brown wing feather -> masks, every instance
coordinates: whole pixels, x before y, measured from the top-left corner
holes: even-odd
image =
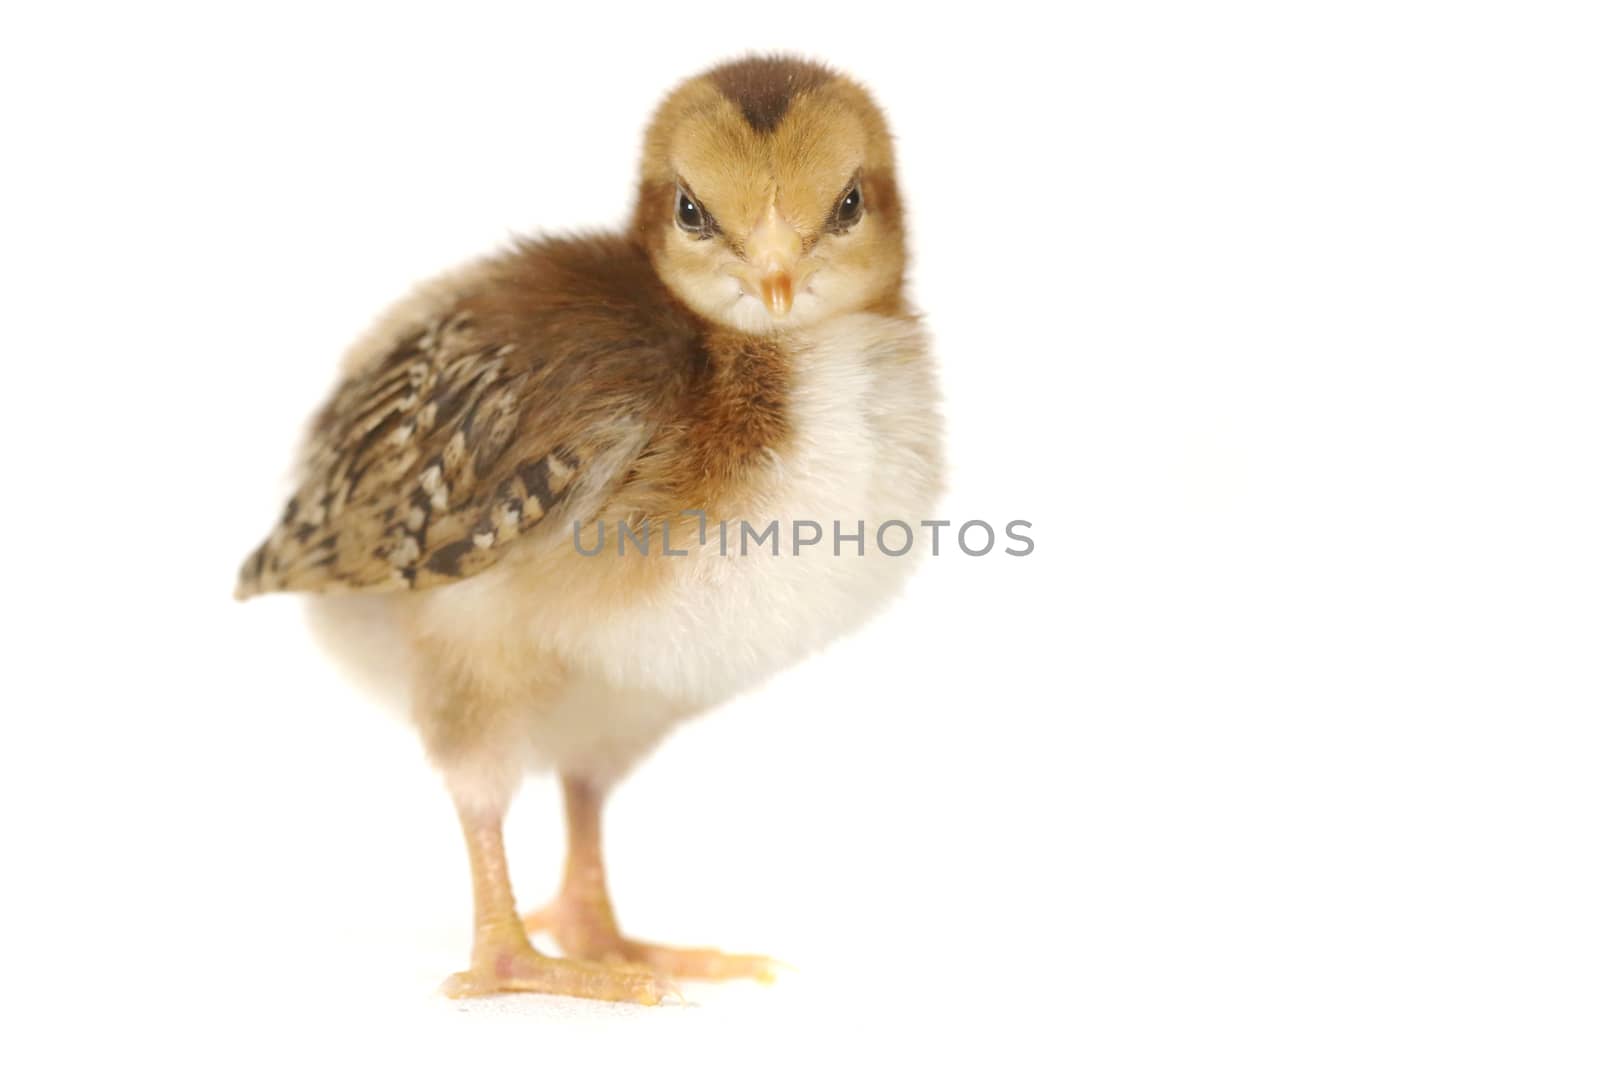
[[[536,402],[537,367],[516,357],[516,344],[485,337],[468,312],[456,312],[403,339],[386,358],[343,383],[314,423],[301,486],[288,504],[277,528],[241,568],[238,596],[278,590],[390,590],[424,588],[477,573],[497,558],[506,547],[556,509],[576,482],[584,465],[581,444],[547,440],[521,418]]]
[[[423,589],[479,573],[537,530],[564,527],[566,511],[586,520],[607,508],[671,510],[708,497],[707,478],[727,477],[743,456],[761,454],[781,429],[782,364],[741,342],[727,353],[660,283],[642,246],[618,234],[527,241],[479,265],[434,304],[431,318],[403,318],[379,357],[357,362],[313,423],[300,484],[275,530],[241,568],[237,592]]]

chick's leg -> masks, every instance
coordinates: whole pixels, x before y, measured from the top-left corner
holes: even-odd
[[[601,791],[573,777],[562,777],[569,841],[568,856],[561,890],[549,906],[524,918],[528,933],[548,932],[569,958],[601,962],[641,964],[658,973],[686,979],[718,979],[751,978],[769,982],[775,977],[776,963],[764,956],[727,954],[713,949],[671,947],[630,939],[620,932],[607,889],[602,856],[600,825],[602,797]]]
[[[531,992],[657,1005],[670,987],[645,968],[630,969],[544,956],[533,949],[517,916],[503,847],[502,812],[483,813],[458,805],[469,856],[474,894],[474,940],[471,969],[452,976],[443,988],[447,995],[461,997],[506,992]]]

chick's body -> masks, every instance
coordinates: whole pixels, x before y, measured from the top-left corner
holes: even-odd
[[[472,968],[453,980],[455,993],[528,990],[653,1002],[663,988],[651,973],[705,978],[767,973],[764,959],[649,945],[622,937],[609,911],[599,853],[599,804],[604,791],[675,724],[773,673],[859,623],[899,587],[917,553],[880,524],[929,518],[941,477],[936,391],[923,330],[902,299],[903,239],[887,133],[875,108],[856,85],[811,64],[764,58],[726,65],[677,89],[650,127],[633,225],[626,234],[527,242],[430,284],[392,311],[348,357],[338,389],[313,426],[299,489],[278,528],[243,568],[240,591],[311,590],[320,631],[335,651],[403,698],[461,813],[473,865],[477,926]],[[528,923],[551,931],[570,957],[647,967],[599,971],[534,953],[514,915],[499,837],[500,820],[522,776],[544,765],[562,774],[571,836],[567,878],[555,903]]]
[[[328,596],[312,601],[322,632],[358,669],[391,680],[419,673],[406,665],[420,658],[424,673],[451,677],[436,700],[425,677],[403,691],[447,774],[453,774],[452,748],[465,743],[474,766],[459,781],[461,791],[501,790],[531,766],[550,765],[602,784],[612,780],[677,721],[752,685],[861,621],[899,585],[916,556],[881,552],[875,535],[882,521],[926,517],[937,487],[937,450],[927,433],[936,399],[922,328],[911,317],[859,312],[786,335],[757,339],[695,328],[693,315],[662,300],[649,327],[634,320],[640,304],[612,305],[610,287],[639,250],[619,239],[536,242],[431,288],[369,350],[387,354],[432,329],[444,354],[518,346],[500,357],[505,381],[525,376],[518,339],[543,336],[580,305],[595,336],[594,316],[612,316],[617,334],[644,339],[625,354],[631,366],[608,384],[583,374],[594,358],[585,345],[571,350],[573,388],[600,391],[595,411],[618,422],[616,455],[589,461],[612,468],[593,489],[583,483],[584,458],[573,457],[576,498],[551,511],[561,517],[471,577],[392,593]],[[520,307],[488,337],[467,324],[475,293],[505,285]],[[554,301],[548,289],[523,290],[508,278],[549,272],[570,287]],[[452,688],[473,689],[470,738],[451,743],[463,707]],[[484,706],[502,711],[492,746],[486,744]],[[551,374],[548,344],[531,348],[528,359]],[[371,375],[381,361],[370,356],[349,373]],[[884,546],[900,553],[903,537],[890,529]]]

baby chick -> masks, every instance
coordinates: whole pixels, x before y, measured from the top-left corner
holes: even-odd
[[[677,87],[647,129],[633,218],[624,233],[526,241],[424,286],[390,312],[346,358],[339,383],[311,426],[299,486],[276,529],[242,567],[237,595],[313,591],[317,627],[350,666],[396,686],[455,803],[466,838],[476,909],[471,966],[446,983],[453,996],[524,990],[655,1004],[672,978],[768,977],[768,959],[648,944],[621,934],[608,899],[600,848],[600,810],[606,791],[677,723],[744,690],[859,624],[901,585],[915,559],[894,519],[915,530],[938,498],[942,465],[935,379],[924,332],[902,294],[907,251],[890,138],[883,116],[860,85],[820,65],[767,56],[723,64]],[[523,920],[514,909],[501,823],[520,780],[538,768],[554,768],[563,784],[570,847],[563,881],[554,903]],[[531,947],[529,931],[548,931],[565,955],[550,958]]]

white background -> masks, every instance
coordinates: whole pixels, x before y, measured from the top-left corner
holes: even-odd
[[[1,28],[5,677],[0,731],[0,975],[6,1060],[269,1061],[575,1062],[870,1059],[934,1051],[995,1063],[1593,1063],[1600,1053],[1597,829],[1600,357],[1600,40],[1578,4],[969,5],[891,17],[870,5],[700,3],[622,10],[599,4],[340,8],[125,5],[6,14]],[[1034,556],[930,560],[902,601],[868,630],[674,736],[616,795],[608,825],[613,884],[625,926],[643,936],[775,953],[797,968],[774,988],[689,988],[690,1005],[644,1011],[533,997],[455,1005],[433,991],[469,947],[469,887],[452,810],[408,731],[370,705],[317,654],[293,599],[231,603],[234,567],[278,515],[295,440],[346,343],[409,284],[525,231],[618,223],[629,208],[639,131],[661,93],[717,58],[777,46],[829,59],[873,87],[895,127],[915,246],[914,291],[938,340],[954,470],[947,516],[1034,522]],[[528,906],[553,888],[562,842],[555,790],[530,782],[509,828],[514,874]]]

